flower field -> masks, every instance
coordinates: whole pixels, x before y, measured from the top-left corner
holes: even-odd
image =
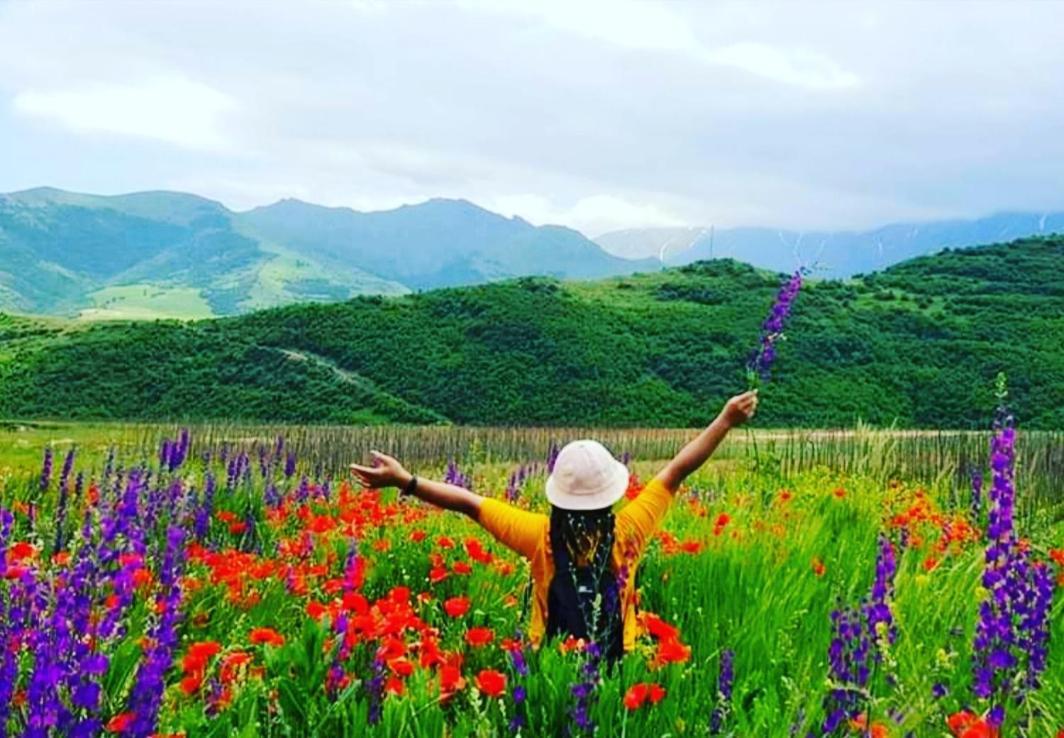
[[[969,485],[952,474],[890,475],[891,464],[829,464],[821,453],[802,465],[763,446],[755,458],[737,434],[723,460],[711,463],[683,489],[637,571],[643,633],[636,651],[611,668],[597,659],[595,643],[551,642],[534,651],[524,640],[528,566],[464,518],[350,484],[332,459],[361,459],[366,449],[294,442],[284,436],[231,438],[208,429],[175,433],[146,452],[126,446],[111,454],[91,444],[51,449],[30,468],[23,455],[0,481],[0,733],[11,735],[362,736],[569,735],[902,736],[1058,736],[1064,728],[1064,533],[1057,475],[1043,468],[1038,505],[1025,503],[1026,471],[1050,457],[1003,424]],[[422,462],[415,469],[533,509],[541,509],[550,453],[506,460],[480,445],[461,457]],[[631,498],[661,462],[631,458]]]

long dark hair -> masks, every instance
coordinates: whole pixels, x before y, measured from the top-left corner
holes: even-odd
[[[614,516],[611,507],[588,511],[573,511],[552,507],[550,519],[550,541],[555,573],[548,589],[547,636],[572,636],[595,642],[607,659],[618,659],[623,653],[623,643],[619,583],[611,565],[611,557],[614,541]]]

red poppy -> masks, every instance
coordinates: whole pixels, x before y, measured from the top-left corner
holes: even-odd
[[[659,643],[656,655],[655,660],[659,665],[670,663],[682,663],[687,661],[690,657],[691,650],[689,646],[682,644],[678,639],[664,639]]]
[[[965,710],[949,715],[947,719],[947,724],[950,730],[956,738],[998,738],[999,734],[996,728],[992,727],[985,719]]]
[[[814,573],[817,577],[822,577],[826,571],[826,567],[820,557],[814,557],[812,561],[812,569]]]
[[[666,694],[666,689],[657,684],[651,683],[638,683],[631,686],[626,692],[623,699],[623,703],[626,709],[633,711],[638,709],[646,703],[656,704],[662,700]]]
[[[925,571],[929,572],[937,568],[939,564],[939,560],[933,556],[927,556],[922,563],[922,567]]]
[[[476,677],[475,682],[477,689],[483,693],[491,697],[497,697],[505,692],[507,680],[505,674],[495,670],[489,669],[484,669],[479,672]]]
[[[186,674],[191,675],[198,674],[202,676],[211,658],[222,651],[221,644],[215,641],[202,641],[190,645],[182,661],[182,667]]]
[[[868,738],[889,738],[889,733],[885,725],[878,722],[874,722],[868,727],[866,714],[862,713],[848,722],[852,731],[861,733]]]
[[[635,710],[642,706],[647,698],[648,688],[646,683],[638,683],[631,686],[626,692],[623,699],[624,706],[629,710]]]
[[[466,642],[471,646],[477,648],[482,647],[490,643],[494,638],[494,634],[491,629],[483,627],[473,627],[468,630],[465,635]]]
[[[460,668],[449,664],[445,664],[440,667],[439,675],[441,692],[446,694],[455,692],[463,689],[465,685],[465,681],[461,674]]]
[[[452,597],[446,600],[443,605],[445,611],[448,616],[452,618],[457,618],[463,616],[469,611],[471,602],[468,597],[461,596],[457,597]]]
[[[275,630],[268,627],[256,627],[251,630],[249,637],[250,644],[267,644],[278,647],[283,645],[285,641],[284,637]]]
[[[666,622],[654,613],[644,612],[642,618],[646,630],[654,637],[660,639],[674,639],[679,637],[679,630],[674,626]]]
[[[470,538],[465,541],[465,549],[470,558],[480,563],[486,564],[490,564],[493,559],[491,553],[485,550],[482,543],[477,538]]]
[[[37,554],[37,549],[30,543],[23,541],[19,541],[9,546],[8,551],[8,555],[12,560],[21,561],[28,559],[35,558]]]
[[[466,562],[462,561],[458,561],[453,564],[452,569],[454,573],[462,575],[467,575],[472,573],[472,569],[471,565]]]
[[[130,711],[116,715],[106,724],[105,728],[108,732],[117,733],[125,732],[131,726],[136,714]]]

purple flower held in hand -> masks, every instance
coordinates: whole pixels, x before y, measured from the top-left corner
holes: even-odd
[[[752,355],[747,366],[748,381],[751,388],[756,387],[760,382],[768,380],[776,355],[775,343],[783,336],[784,328],[793,308],[794,303],[802,285],[802,271],[800,268],[782,284],[769,315],[762,324],[759,344]]]

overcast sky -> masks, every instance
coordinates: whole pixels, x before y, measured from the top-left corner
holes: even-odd
[[[574,226],[593,236],[610,229],[654,225],[766,225],[801,228],[863,227],[897,220],[979,215],[1006,209],[1064,210],[1064,3],[876,2],[754,4],[603,2],[291,2],[148,2],[0,0],[0,192],[44,185],[108,194],[146,189],[192,190],[240,210],[284,197],[376,210],[437,196],[462,197],[507,215]]]

